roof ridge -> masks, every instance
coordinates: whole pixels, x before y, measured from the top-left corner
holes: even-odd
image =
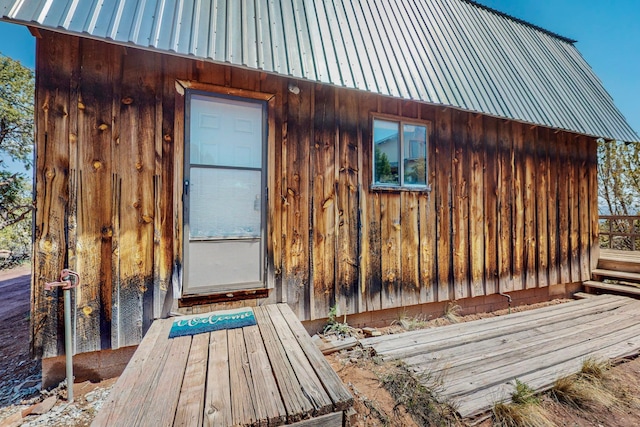
[[[513,21],[527,26],[568,43],[574,45],[578,41],[561,35],[529,22],[483,4],[482,4],[477,0],[460,0],[468,3],[486,10],[497,15],[504,17]]]

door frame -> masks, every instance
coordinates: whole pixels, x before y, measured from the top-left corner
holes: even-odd
[[[272,160],[272,150],[274,146],[274,119],[275,95],[190,81],[176,80],[176,89],[179,96],[176,97],[175,133],[176,137],[174,148],[175,155],[175,193],[176,197],[174,206],[176,231],[180,232],[179,238],[174,239],[174,251],[177,261],[178,271],[174,271],[174,285],[174,299],[193,298],[200,300],[209,297],[218,300],[225,295],[233,300],[246,291],[247,295],[274,288],[273,273],[268,261],[270,248],[269,237],[272,231],[269,216],[272,211],[269,196],[269,188],[274,180],[270,173]],[[236,286],[214,289],[209,293],[185,293],[185,282],[187,278],[188,256],[187,246],[189,242],[188,220],[185,216],[188,200],[185,193],[186,168],[190,165],[187,146],[189,135],[188,127],[190,110],[189,98],[192,93],[216,98],[263,103],[263,141],[262,164],[262,186],[263,192],[261,210],[262,218],[260,268],[263,282],[258,286]]]

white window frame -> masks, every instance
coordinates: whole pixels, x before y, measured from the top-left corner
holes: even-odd
[[[429,179],[429,141],[431,125],[430,122],[394,116],[376,114],[372,115],[371,126],[371,145],[372,149],[371,158],[371,169],[372,173],[371,178],[371,189],[399,190],[430,191]],[[376,144],[374,138],[376,120],[397,123],[399,128],[398,147],[398,167],[399,183],[384,183],[376,182],[375,155]],[[408,125],[421,126],[425,128],[425,135],[426,139],[425,144],[425,184],[417,184],[405,183],[404,170],[405,157],[404,154],[405,143],[404,138],[404,125]]]

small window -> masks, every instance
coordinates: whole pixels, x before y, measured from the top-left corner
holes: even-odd
[[[427,188],[427,125],[384,119],[374,118],[373,123],[374,165],[373,182],[374,186],[385,187],[396,187]]]

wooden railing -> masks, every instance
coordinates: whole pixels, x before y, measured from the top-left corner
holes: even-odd
[[[599,225],[600,247],[612,249],[636,251],[640,251],[640,216],[627,216],[601,215],[599,218]]]

